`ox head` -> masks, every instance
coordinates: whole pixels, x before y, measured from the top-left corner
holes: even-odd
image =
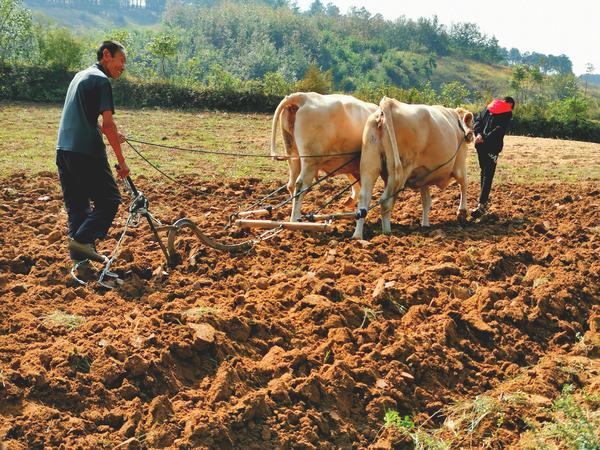
[[[473,142],[474,138],[473,125],[474,118],[473,114],[469,111],[465,109],[461,108],[456,108],[457,113],[461,122],[462,122],[464,130],[466,134],[465,141],[469,143]]]

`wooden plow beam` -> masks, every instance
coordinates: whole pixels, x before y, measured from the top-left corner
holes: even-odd
[[[259,220],[248,220],[240,219],[235,222],[238,227],[245,228],[274,229],[280,228],[290,230],[304,231],[323,232],[331,231],[332,228],[330,223],[318,222],[320,223],[306,222],[289,222],[281,221]]]

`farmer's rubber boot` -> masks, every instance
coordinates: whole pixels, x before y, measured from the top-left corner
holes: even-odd
[[[93,243],[82,243],[75,240],[76,239],[69,238],[68,245],[69,250],[72,255],[78,257],[76,258],[81,258],[102,263],[105,263],[107,259],[106,257],[97,253],[95,247]]]

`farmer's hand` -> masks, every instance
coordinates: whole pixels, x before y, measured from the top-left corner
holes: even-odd
[[[128,176],[130,172],[128,167],[125,161],[122,161],[117,167],[117,173],[120,179],[124,179]]]
[[[483,138],[481,134],[478,134],[475,139],[475,144],[480,144],[484,142]]]
[[[126,140],[126,136],[120,133],[116,133],[118,134],[119,143],[123,144]]]

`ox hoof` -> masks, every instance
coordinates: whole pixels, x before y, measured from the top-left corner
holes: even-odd
[[[457,220],[460,224],[464,224],[467,223],[467,210],[459,210],[459,211],[457,214]]]

